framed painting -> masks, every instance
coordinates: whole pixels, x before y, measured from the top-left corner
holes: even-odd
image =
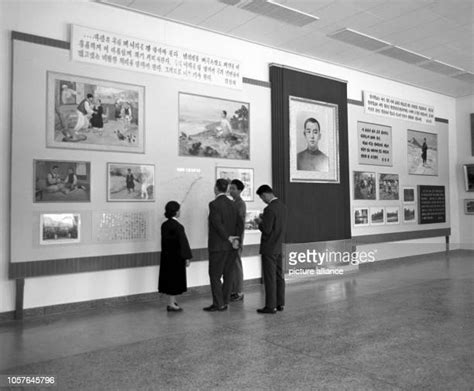
[[[414,175],[421,175],[438,176],[438,149],[437,134],[407,129],[407,149],[408,169],[408,173]]]
[[[392,224],[399,224],[399,212],[400,208],[397,206],[393,206],[395,207],[386,207],[385,209],[386,219],[386,223],[387,225]]]
[[[379,200],[399,200],[399,174],[387,174],[379,173]]]
[[[353,174],[354,198],[354,200],[376,200],[376,177],[374,172],[368,172],[354,171]]]
[[[117,82],[53,72],[47,72],[47,107],[46,146],[52,148],[80,149],[123,152],[144,153],[145,149],[144,116],[144,87]]]
[[[244,228],[245,226],[245,231],[251,233],[255,232],[260,232],[260,231],[258,227],[258,219],[262,212],[259,210],[247,210],[246,213],[245,223]]]
[[[81,219],[79,213],[46,213],[40,215],[40,245],[50,245],[78,243],[81,241],[80,236],[80,231]]]
[[[250,160],[250,107],[249,103],[242,102],[225,99],[179,92],[179,156],[188,156],[243,160]]]
[[[107,183],[107,201],[112,202],[154,202],[156,197],[155,192],[155,166],[151,164],[112,163],[107,163],[108,178]]]
[[[416,201],[416,192],[414,187],[404,187],[403,190],[403,202],[408,204],[411,203],[415,203]]]
[[[416,206],[414,205],[404,205],[403,208],[403,222],[411,224],[412,223],[416,223]]]
[[[464,213],[467,215],[474,215],[474,199],[465,199],[464,202]]]
[[[234,179],[238,179],[243,182],[244,186],[245,186],[241,194],[242,199],[247,202],[251,202],[254,201],[254,172],[252,168],[244,168],[222,167],[216,167],[216,179],[225,178],[229,183]]]
[[[37,203],[48,202],[54,203],[61,202],[90,202],[91,198],[91,162],[71,161],[39,160],[34,160],[34,193],[33,202]]]
[[[357,207],[353,209],[354,214],[354,226],[358,227],[361,226],[368,226],[369,224],[369,209],[367,208],[363,208]]]
[[[370,224],[373,225],[381,225],[385,224],[385,209],[382,207],[370,207]]]
[[[290,182],[336,183],[340,182],[339,167],[339,150],[338,135],[339,131],[338,110],[338,105],[330,103],[289,96],[289,107],[290,171]]]
[[[463,172],[465,187],[465,191],[469,192],[473,192],[474,190],[474,164],[467,164],[463,166]]]

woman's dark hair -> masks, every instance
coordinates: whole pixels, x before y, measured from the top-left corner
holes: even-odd
[[[176,215],[180,208],[180,204],[178,202],[174,201],[170,201],[166,204],[165,209],[165,217],[169,219],[176,216]]]

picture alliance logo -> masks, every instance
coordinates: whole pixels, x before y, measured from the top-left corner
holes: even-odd
[[[356,251],[352,252],[348,251],[331,251],[327,249],[322,252],[320,251],[307,249],[306,251],[302,252],[293,251],[288,254],[289,266],[295,266],[299,264],[312,264],[319,266],[326,264],[340,264],[344,263],[354,265],[356,266],[363,263],[373,262],[376,261],[376,257],[375,257],[377,250],[369,251]]]

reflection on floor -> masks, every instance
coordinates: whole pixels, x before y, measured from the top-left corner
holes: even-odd
[[[232,304],[230,310],[220,313],[206,313],[200,309],[211,302],[208,295],[182,298],[183,313],[166,313],[166,300],[124,306],[103,311],[91,311],[4,323],[0,327],[0,374],[55,375],[59,390],[139,390],[197,389],[366,390],[414,389],[441,390],[472,390],[474,386],[474,252],[455,252],[447,256],[439,254],[408,263],[394,261],[338,279],[288,284],[286,310],[275,315],[259,315],[254,311],[264,303],[261,286],[247,290],[244,302]]]

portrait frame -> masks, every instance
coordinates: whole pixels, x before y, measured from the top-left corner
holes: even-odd
[[[250,161],[250,150],[251,134],[250,121],[251,117],[250,110],[250,103],[224,98],[197,94],[180,91],[178,95],[178,156],[223,159],[243,160]],[[226,118],[222,116],[224,110],[227,114]]]
[[[369,225],[369,208],[367,207],[354,207],[353,210],[354,223],[354,227],[370,226]]]
[[[126,83],[63,73],[47,71],[46,140],[46,148],[53,148],[87,150],[112,152],[145,153],[145,117],[144,113],[145,103],[145,87]],[[80,116],[77,108],[88,93],[94,94],[94,104],[101,100],[102,109],[96,108],[95,113],[98,117],[92,122],[90,116],[80,122]],[[75,103],[64,104],[65,100],[61,91],[63,86],[70,90],[73,85],[76,89],[69,93],[76,95]]]
[[[463,174],[465,187],[465,191],[468,192],[474,192],[474,164],[465,164],[463,167]]]
[[[406,204],[412,204],[416,203],[416,195],[417,193],[415,187],[403,187],[403,203]]]
[[[33,203],[39,203],[86,202],[91,202],[91,163],[84,161],[51,160],[45,159],[33,159],[33,176],[34,180],[33,187]],[[54,166],[58,166],[57,173],[61,182],[54,185],[48,185],[48,175],[52,170]],[[64,183],[69,173],[71,168],[76,178],[76,184]]]
[[[256,220],[260,215],[263,212],[260,210],[247,210],[245,219],[244,228],[246,233],[260,233],[260,231],[258,228],[258,224]]]
[[[155,202],[156,198],[155,175],[155,164],[125,163],[115,163],[109,162],[107,165],[107,202]],[[128,169],[133,176],[131,182],[127,179]]]
[[[438,136],[436,133],[407,129],[407,155],[408,175],[438,176]],[[423,145],[423,139],[426,138],[428,150],[427,151],[426,164],[423,163],[421,150]]]
[[[333,103],[313,100],[294,96],[289,96],[289,142],[290,182],[323,183],[340,183],[339,131],[338,105]],[[320,134],[326,136],[318,138],[318,151],[315,158],[315,152],[309,152],[304,132],[304,123],[311,118],[319,122],[320,130]],[[323,142],[319,145],[320,139]],[[321,170],[316,169],[321,166]]]
[[[467,215],[474,215],[474,199],[464,199],[464,213]]]
[[[76,244],[81,242],[81,217],[80,213],[56,213],[53,212],[49,213],[40,213],[39,245],[53,245]],[[70,227],[65,226],[66,223]]]
[[[229,187],[230,185],[230,181],[234,179],[239,179],[244,183],[245,187],[241,194],[242,200],[248,202],[254,202],[254,169],[252,168],[230,167],[216,166],[216,180],[222,178],[229,180]]]

